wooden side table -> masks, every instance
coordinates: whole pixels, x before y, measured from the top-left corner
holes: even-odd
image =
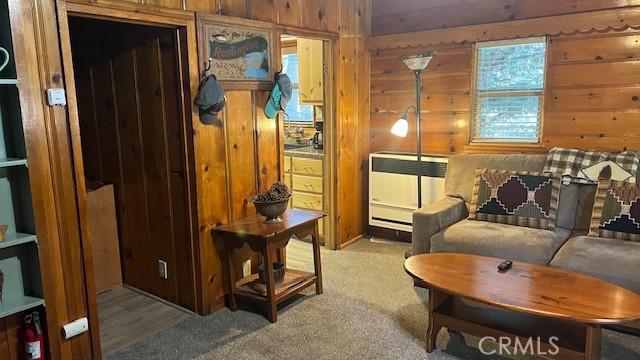
[[[277,304],[287,299],[315,283],[317,295],[323,293],[318,227],[318,220],[326,216],[322,212],[292,209],[288,209],[281,217],[283,222],[269,225],[263,223],[265,218],[259,215],[250,216],[213,229],[213,235],[221,237],[225,248],[226,264],[230,287],[228,298],[229,307],[233,312],[238,309],[237,298],[256,303],[265,304],[267,309],[267,318],[272,322],[277,322]],[[315,273],[311,273],[290,269],[285,269],[285,279],[275,282],[273,268],[270,264],[274,263],[276,250],[285,247],[293,235],[300,237],[311,235],[312,239],[314,264]],[[251,249],[262,254],[266,275],[266,284],[260,284],[257,273],[236,281],[234,273],[231,253],[233,249],[241,248],[247,242]]]

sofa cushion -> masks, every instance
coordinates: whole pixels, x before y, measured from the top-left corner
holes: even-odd
[[[543,169],[546,157],[545,155],[500,154],[464,154],[450,157],[448,161],[445,185],[445,192],[447,196],[462,198],[467,203],[471,202],[475,174],[475,170],[481,168],[539,172]]]
[[[635,242],[585,236],[579,236],[570,239],[563,245],[551,262],[551,265],[591,275],[640,293],[640,242]]]
[[[477,169],[475,178],[469,219],[551,230],[555,229],[560,186],[560,179],[534,172],[485,169]]]
[[[589,235],[591,236],[624,240],[640,241],[640,186],[632,184],[610,180],[600,180],[598,184],[598,188],[595,199],[590,231]]]
[[[589,232],[591,221],[595,197],[597,186],[592,184],[585,185],[571,184],[574,186],[579,186],[578,198],[575,219],[575,233],[580,233],[581,235],[585,235]],[[562,193],[561,195],[561,203],[562,201]]]
[[[470,220],[463,220],[434,235],[431,239],[431,252],[445,252],[464,253],[495,257],[540,264],[548,264],[557,251],[570,236],[570,230],[557,227],[554,231]]]

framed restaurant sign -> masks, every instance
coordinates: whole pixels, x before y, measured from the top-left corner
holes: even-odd
[[[274,79],[274,25],[270,23],[243,19],[233,19],[223,16],[198,13],[198,36],[201,72],[207,71],[215,75],[223,85],[225,89],[260,89],[267,90],[271,89]]]

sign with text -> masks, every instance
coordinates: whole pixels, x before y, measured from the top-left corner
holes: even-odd
[[[246,82],[273,82],[272,58],[272,47],[273,31],[262,26],[258,27],[249,26],[254,22],[247,22],[241,25],[215,22],[203,21],[202,25],[206,39],[204,47],[211,66],[209,71],[221,81]]]

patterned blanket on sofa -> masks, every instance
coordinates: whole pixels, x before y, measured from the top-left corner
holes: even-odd
[[[567,184],[571,182],[583,184],[593,184],[597,183],[600,177],[613,180],[635,183],[639,173],[640,153],[630,150],[619,153],[612,153],[593,151],[584,151],[576,149],[554,148],[549,151],[543,172],[555,174],[562,177],[563,183]]]

